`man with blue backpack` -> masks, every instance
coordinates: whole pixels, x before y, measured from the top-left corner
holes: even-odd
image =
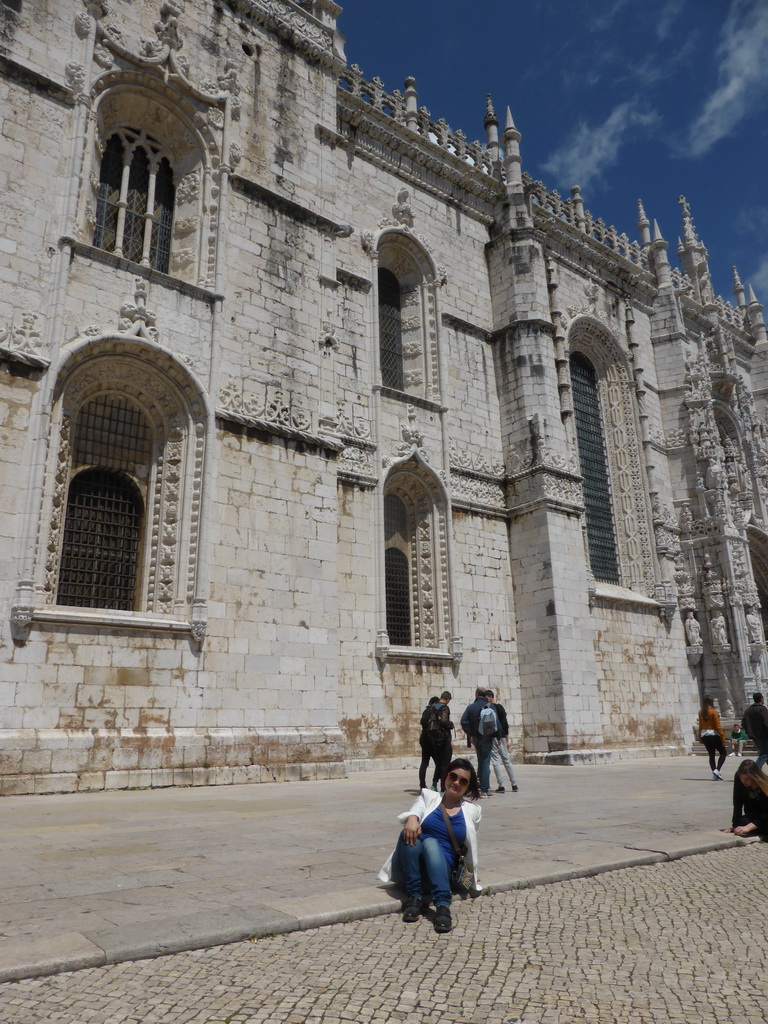
[[[494,738],[500,735],[498,718],[493,706],[487,701],[487,690],[478,686],[474,702],[467,706],[462,716],[460,724],[467,737],[468,746],[474,746],[477,754],[479,783],[482,797],[490,797],[490,764]]]

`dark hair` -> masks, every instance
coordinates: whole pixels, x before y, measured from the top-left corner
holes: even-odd
[[[714,708],[714,704],[713,699],[709,696],[704,696],[702,700],[702,708]]]
[[[445,771],[442,780],[443,789],[445,789],[447,776],[452,771],[458,768],[469,773],[469,782],[466,792],[466,798],[472,800],[476,800],[480,798],[480,792],[478,779],[474,765],[466,758],[459,757],[452,760]]]
[[[440,697],[440,700],[449,701],[452,699],[452,695],[449,691],[445,690],[446,691],[443,691]]]
[[[430,706],[438,702],[440,698],[436,696],[432,696],[429,700],[428,702],[428,706]]]
[[[485,697],[487,692],[484,688],[480,687],[477,687],[475,692],[476,698],[483,697]]]
[[[490,698],[494,697],[494,691],[489,689],[490,690],[486,690],[486,697]]]
[[[754,702],[758,703],[762,702],[763,698],[763,694],[759,692],[755,692],[752,696]]]

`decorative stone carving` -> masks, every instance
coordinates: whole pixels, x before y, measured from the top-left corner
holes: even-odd
[[[148,284],[144,278],[136,277],[135,282],[134,300],[125,302],[121,307],[118,328],[119,332],[148,340],[156,343],[158,339],[158,331],[155,326],[156,316],[154,312],[146,307],[146,302],[148,295]]]
[[[0,331],[0,358],[12,362],[16,362],[37,368],[46,368],[50,362],[44,352],[44,343],[41,331],[38,326],[39,314],[24,311],[21,315],[21,322],[8,330]]]
[[[685,621],[685,630],[688,643],[689,646],[700,646],[702,642],[701,630],[692,610],[689,610]]]
[[[306,432],[312,430],[312,415],[305,407],[303,398],[292,394],[278,385],[266,383],[244,382],[229,377],[222,386],[218,404],[223,411],[237,414],[257,424],[278,426]]]
[[[398,192],[397,201],[392,208],[392,217],[395,223],[411,228],[414,222],[414,217],[413,210],[410,203],[410,194],[408,189],[403,188]]]
[[[74,61],[69,61],[65,67],[65,75],[71,91],[76,99],[80,99],[84,97],[84,92],[86,80],[86,72],[83,65]]]
[[[710,621],[710,632],[713,648],[726,649],[730,649],[728,641],[728,636],[726,623],[724,615],[722,611],[716,611]]]

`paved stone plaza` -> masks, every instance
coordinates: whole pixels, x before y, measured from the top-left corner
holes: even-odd
[[[768,851],[762,843],[477,899],[456,908],[456,927],[450,935],[437,936],[426,919],[407,927],[394,915],[201,951],[5,985],[0,990],[0,1017],[5,1024],[182,1024],[393,1024],[579,1024],[586,1021],[602,1024],[709,1024],[713,1021],[764,1024],[768,985],[761,968],[762,931],[762,916],[753,912],[756,885],[761,892]],[[748,952],[756,933],[755,954]]]

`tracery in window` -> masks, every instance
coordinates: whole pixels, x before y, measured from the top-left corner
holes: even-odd
[[[160,145],[145,133],[125,128],[111,135],[101,160],[93,245],[168,274],[169,268],[175,189],[170,161],[163,155]]]

